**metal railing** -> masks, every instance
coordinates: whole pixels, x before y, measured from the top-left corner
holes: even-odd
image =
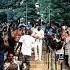
[[[49,45],[47,50],[48,50],[47,56],[47,60],[48,70],[63,70],[63,61],[65,60],[57,60],[56,55],[56,51],[53,51]]]

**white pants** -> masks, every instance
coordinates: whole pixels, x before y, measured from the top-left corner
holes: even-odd
[[[35,58],[36,59],[37,59],[41,60],[42,52],[42,40],[36,40],[35,44],[34,45]],[[38,47],[38,48],[37,49],[37,47]]]

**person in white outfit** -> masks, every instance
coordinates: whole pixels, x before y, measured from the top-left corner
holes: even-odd
[[[41,62],[42,52],[42,44],[44,36],[44,32],[41,28],[41,26],[37,26],[34,30],[32,34],[32,35],[35,39],[34,48],[35,56],[35,60],[38,60],[38,58]],[[38,46],[38,50],[37,52],[37,48]],[[39,56],[38,54],[39,51]]]

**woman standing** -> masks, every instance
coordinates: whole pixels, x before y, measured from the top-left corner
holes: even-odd
[[[70,63],[70,62],[69,58],[70,59],[69,51],[70,53],[70,36],[69,31],[66,31],[65,36],[65,49],[64,47],[65,51],[65,62],[68,67]]]

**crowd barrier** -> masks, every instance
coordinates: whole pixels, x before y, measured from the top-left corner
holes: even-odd
[[[56,49],[54,52],[53,49],[52,50],[50,46],[49,45],[47,50],[48,50],[47,56],[47,60],[48,70],[63,70],[63,65],[64,59],[58,60],[57,61],[56,54]]]

